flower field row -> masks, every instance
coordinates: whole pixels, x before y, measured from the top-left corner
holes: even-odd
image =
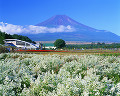
[[[15,50],[18,52],[69,52],[67,51],[62,51],[50,50]]]
[[[48,55],[42,56],[44,55],[28,54],[22,54],[14,53],[16,54],[11,53],[7,53],[5,54],[0,54],[0,95],[7,96],[59,96],[120,96],[120,57],[108,56],[83,55],[78,56],[76,55],[63,56],[61,55]]]

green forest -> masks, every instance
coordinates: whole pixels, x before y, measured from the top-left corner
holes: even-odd
[[[15,34],[11,35],[4,32],[1,32],[0,30],[0,44],[4,44],[4,41],[2,40],[7,39],[17,39],[25,41],[32,43],[36,44],[35,43],[35,42],[31,40],[31,39],[26,36],[19,35]]]

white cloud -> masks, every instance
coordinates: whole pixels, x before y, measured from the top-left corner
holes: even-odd
[[[59,25],[61,26],[55,27],[50,28],[42,26],[37,26],[31,25],[25,26],[15,25],[6,23],[0,22],[0,29],[3,33],[4,32],[11,34],[16,34],[23,33],[21,34],[27,33],[31,34],[46,33],[62,32],[71,32],[75,31],[75,29],[69,25],[67,26]]]

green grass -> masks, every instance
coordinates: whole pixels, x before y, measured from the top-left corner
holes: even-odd
[[[102,56],[120,56],[120,53],[102,53],[104,54],[99,54]]]

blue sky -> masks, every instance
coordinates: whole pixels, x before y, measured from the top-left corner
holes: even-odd
[[[55,15],[66,15],[77,21],[81,23],[97,29],[102,30],[107,30],[117,34],[118,35],[120,35],[120,0],[0,0],[0,22],[3,22],[15,25],[22,25],[20,26],[29,25],[34,25],[39,23]]]

